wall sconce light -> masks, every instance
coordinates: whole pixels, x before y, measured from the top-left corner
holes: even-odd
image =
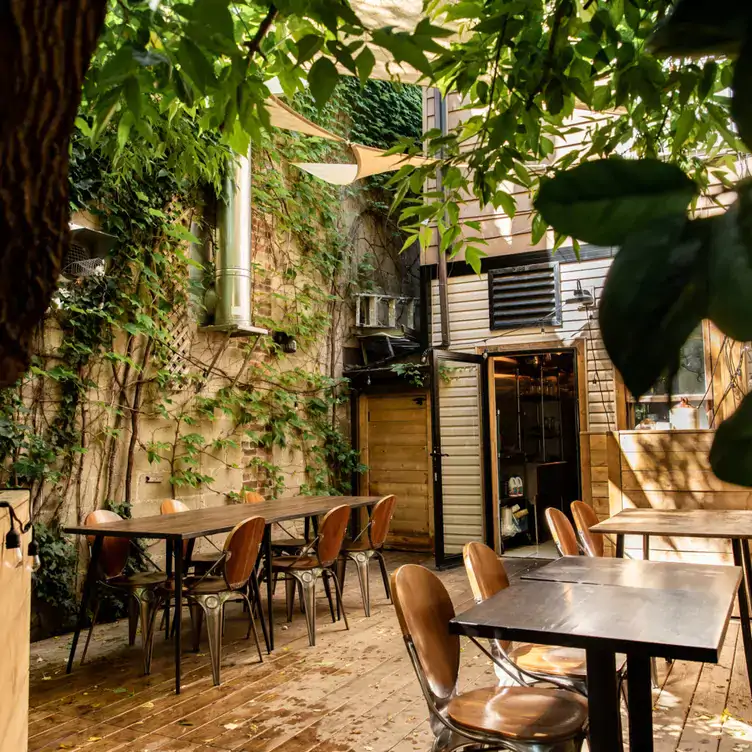
[[[281,348],[284,353],[291,354],[297,352],[297,342],[293,336],[283,332],[278,331],[273,333],[272,337],[275,344]]]
[[[0,501],[0,508],[8,509],[10,520],[10,528],[5,536],[5,548],[2,565],[13,570],[25,564],[25,568],[29,571],[34,572],[40,568],[41,563],[36,542],[32,539],[28,545],[26,561],[24,561],[21,545],[21,536],[31,529],[31,522],[23,524],[9,502]]]
[[[565,301],[566,304],[578,305],[584,309],[589,309],[595,305],[594,295],[589,291],[584,291],[580,280],[576,280],[576,289],[572,296]]]

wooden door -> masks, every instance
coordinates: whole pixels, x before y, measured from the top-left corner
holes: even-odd
[[[361,493],[367,495],[396,495],[397,502],[387,544],[394,547],[418,550],[431,550],[433,543],[433,521],[430,448],[430,407],[427,393],[361,395],[359,409],[359,439],[362,463],[368,466],[368,471],[361,476]]]

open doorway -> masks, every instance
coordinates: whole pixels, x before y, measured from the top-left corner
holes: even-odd
[[[548,507],[555,507],[571,517],[570,502],[581,497],[579,450],[579,414],[576,352],[573,348],[532,352],[508,353],[492,357],[492,387],[495,399],[496,486],[494,495],[498,504],[498,518],[499,550],[507,553],[521,552],[532,546],[543,547],[551,538],[543,515]]]

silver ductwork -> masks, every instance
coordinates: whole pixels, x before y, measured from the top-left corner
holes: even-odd
[[[218,241],[215,256],[215,286],[207,294],[206,309],[213,312],[213,322],[207,329],[227,332],[241,336],[245,334],[263,334],[267,331],[252,325],[252,228],[251,197],[252,187],[251,150],[245,156],[235,155],[234,167],[229,172],[225,180],[217,218]]]

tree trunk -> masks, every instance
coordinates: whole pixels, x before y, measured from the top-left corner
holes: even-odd
[[[48,307],[68,245],[68,189],[69,141],[79,106],[83,81],[104,21],[107,0],[0,0],[0,388],[15,383],[28,366],[33,332]]]

